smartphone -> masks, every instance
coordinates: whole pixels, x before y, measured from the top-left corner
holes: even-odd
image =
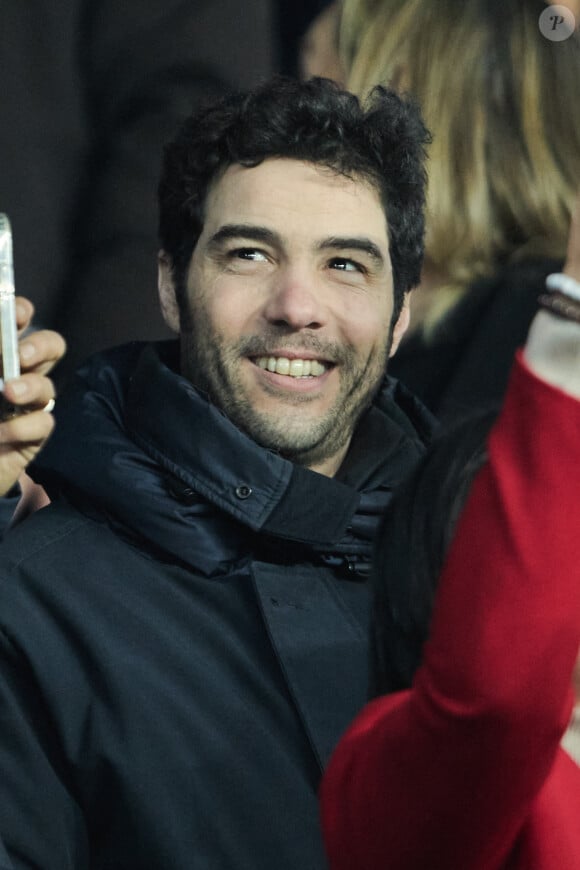
[[[13,266],[12,237],[10,221],[5,214],[0,213],[0,345],[2,376],[1,390],[5,382],[20,375],[20,368],[18,342],[18,334],[15,311],[15,292]]]

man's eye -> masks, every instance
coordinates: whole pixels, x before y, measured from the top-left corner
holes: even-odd
[[[243,248],[239,249],[236,249],[230,252],[230,257],[238,259],[260,262],[266,261],[266,256],[262,251],[251,248]]]
[[[341,271],[348,272],[364,272],[364,268],[359,263],[347,258],[333,258],[330,263],[331,268]]]

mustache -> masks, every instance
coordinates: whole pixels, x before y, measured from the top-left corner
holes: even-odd
[[[236,351],[241,355],[251,357],[270,356],[283,345],[284,349],[297,352],[306,351],[314,354],[318,357],[334,364],[343,364],[349,361],[352,357],[354,350],[351,346],[323,340],[314,333],[302,332],[298,335],[282,330],[272,330],[264,334],[244,337],[236,343]]]

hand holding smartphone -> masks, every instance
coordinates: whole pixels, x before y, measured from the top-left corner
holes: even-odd
[[[53,411],[55,391],[53,381],[47,376],[65,353],[65,342],[57,332],[45,329],[28,331],[19,345],[19,330],[24,333],[30,325],[34,310],[32,303],[24,297],[15,298],[12,250],[12,239],[10,223],[6,215],[0,213],[0,458],[0,497],[9,492],[46,441],[54,427]],[[21,351],[23,355],[22,373],[20,362]]]

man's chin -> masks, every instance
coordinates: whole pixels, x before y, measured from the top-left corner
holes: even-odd
[[[320,421],[310,425],[296,419],[296,412],[289,416],[279,413],[274,416],[257,415],[250,421],[243,421],[241,426],[253,440],[262,446],[288,457],[319,449],[321,442],[324,438],[326,433],[321,431]]]

